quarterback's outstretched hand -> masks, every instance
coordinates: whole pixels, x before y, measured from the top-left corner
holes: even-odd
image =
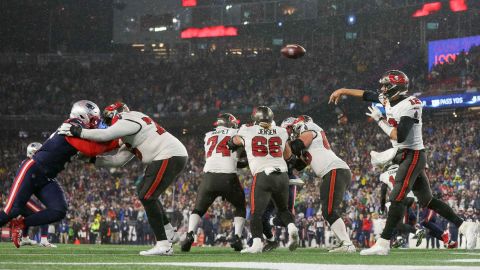
[[[69,123],[64,123],[57,129],[58,133],[58,134],[63,135],[76,137],[80,137],[82,132],[82,128],[81,126],[73,125]]]
[[[382,112],[376,107],[374,106],[369,106],[368,108],[369,110],[369,114],[367,111],[366,115],[371,117],[372,118],[377,122],[384,117],[383,116]]]
[[[339,89],[333,92],[330,96],[329,101],[328,103],[331,104],[329,103],[334,103],[335,105],[338,104],[338,103],[343,95],[343,88]]]

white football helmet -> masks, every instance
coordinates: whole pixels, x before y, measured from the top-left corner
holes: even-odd
[[[38,142],[32,142],[27,146],[27,150],[26,154],[28,158],[32,158],[35,153],[42,147],[42,144]]]
[[[74,103],[71,110],[70,118],[74,118],[79,119],[84,123],[87,128],[96,128],[100,121],[100,110],[98,106],[94,102],[87,100],[81,100]]]

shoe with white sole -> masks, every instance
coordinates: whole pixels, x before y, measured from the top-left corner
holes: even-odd
[[[176,229],[172,229],[174,230],[165,230],[167,238],[167,239],[170,243],[174,244],[180,241],[180,235],[178,234]]]
[[[146,251],[141,251],[139,254],[143,256],[170,256],[174,254],[172,244],[165,240],[166,241],[157,242],[157,244],[152,248]]]
[[[294,230],[291,232],[289,232],[289,240],[287,244],[288,247],[290,251],[295,251],[298,247],[299,243],[299,239],[298,230]]]
[[[355,253],[356,251],[356,249],[352,242],[348,243],[341,242],[340,245],[330,250],[329,249],[329,253]]]
[[[247,253],[262,253],[263,249],[263,244],[260,238],[254,238],[253,241],[252,246],[246,248],[240,251],[240,253],[244,254]]]
[[[368,256],[369,255],[388,255],[390,250],[390,241],[382,238],[379,238],[375,244],[370,248],[362,250],[360,253],[360,255]]]
[[[30,246],[39,244],[34,240],[31,239],[27,237],[26,238],[22,237],[20,242],[20,246],[25,246],[30,245]]]
[[[459,228],[459,233],[463,234],[465,236],[466,240],[466,248],[469,249],[474,249],[476,245],[478,231],[477,224],[474,222],[468,221],[464,221],[460,227]]]
[[[56,245],[49,242],[41,242],[37,245],[40,247],[51,248],[57,248],[57,246]]]

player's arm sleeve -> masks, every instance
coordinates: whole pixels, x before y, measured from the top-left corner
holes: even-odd
[[[130,161],[134,156],[134,154],[128,150],[128,148],[124,145],[122,145],[122,146],[115,155],[111,155],[99,156],[96,158],[95,165],[99,167],[120,167],[124,165]]]
[[[413,126],[418,120],[412,118],[408,116],[402,116],[400,119],[400,121],[397,127],[397,142],[400,143],[404,142]]]
[[[104,141],[108,141],[122,137],[130,135],[134,135],[140,131],[142,127],[140,123],[134,121],[129,119],[122,119],[118,121],[118,122],[106,129],[83,129],[81,134],[81,138],[97,141],[103,142]]]
[[[371,91],[365,90],[363,94],[362,98],[364,101],[380,103],[379,96],[379,94],[373,91]]]
[[[111,151],[119,147],[119,143],[118,140],[114,140],[106,142],[96,142],[84,139],[72,137],[65,137],[68,143],[80,152],[85,155],[89,157],[93,157],[103,153]]]

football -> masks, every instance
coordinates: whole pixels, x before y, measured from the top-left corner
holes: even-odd
[[[305,55],[306,51],[303,47],[297,44],[291,44],[287,45],[281,49],[281,54],[286,57],[288,58],[295,59],[299,58]]]

